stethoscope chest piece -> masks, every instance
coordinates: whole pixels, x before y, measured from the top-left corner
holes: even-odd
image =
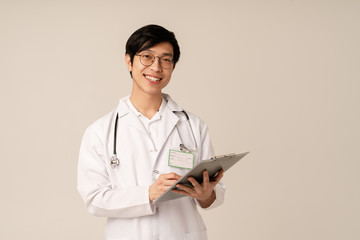
[[[119,159],[117,157],[115,153],[110,159],[110,164],[112,168],[114,168],[118,166],[119,166]]]

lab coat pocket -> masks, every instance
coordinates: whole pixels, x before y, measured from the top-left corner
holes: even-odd
[[[185,239],[188,240],[206,240],[207,238],[207,232],[208,231],[204,230],[203,231],[192,233],[185,234]]]

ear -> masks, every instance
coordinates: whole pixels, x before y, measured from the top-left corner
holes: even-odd
[[[131,72],[132,71],[132,67],[131,58],[129,54],[126,54],[125,57],[125,62],[127,66],[129,71]]]
[[[174,64],[173,67],[173,71],[174,71],[176,64]]]

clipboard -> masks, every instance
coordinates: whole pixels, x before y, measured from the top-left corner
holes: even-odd
[[[175,183],[164,192],[163,194],[153,201],[153,204],[164,201],[172,200],[177,198],[186,197],[185,195],[175,193],[171,190],[176,188],[176,184],[181,184],[186,186],[193,187],[191,183],[187,179],[189,176],[193,177],[201,184],[203,180],[203,170],[207,170],[209,174],[209,178],[211,179],[217,176],[218,172],[222,169],[226,171],[234,165],[250,152],[244,152],[246,153],[233,154],[218,156],[214,158],[207,160],[203,160],[198,163],[193,169],[183,176]]]

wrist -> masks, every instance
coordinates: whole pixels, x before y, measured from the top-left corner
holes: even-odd
[[[206,200],[201,200],[197,199],[198,201],[198,202],[202,208],[206,208],[210,206],[215,200],[216,199],[216,195],[215,190],[213,190],[209,198],[205,199]]]

